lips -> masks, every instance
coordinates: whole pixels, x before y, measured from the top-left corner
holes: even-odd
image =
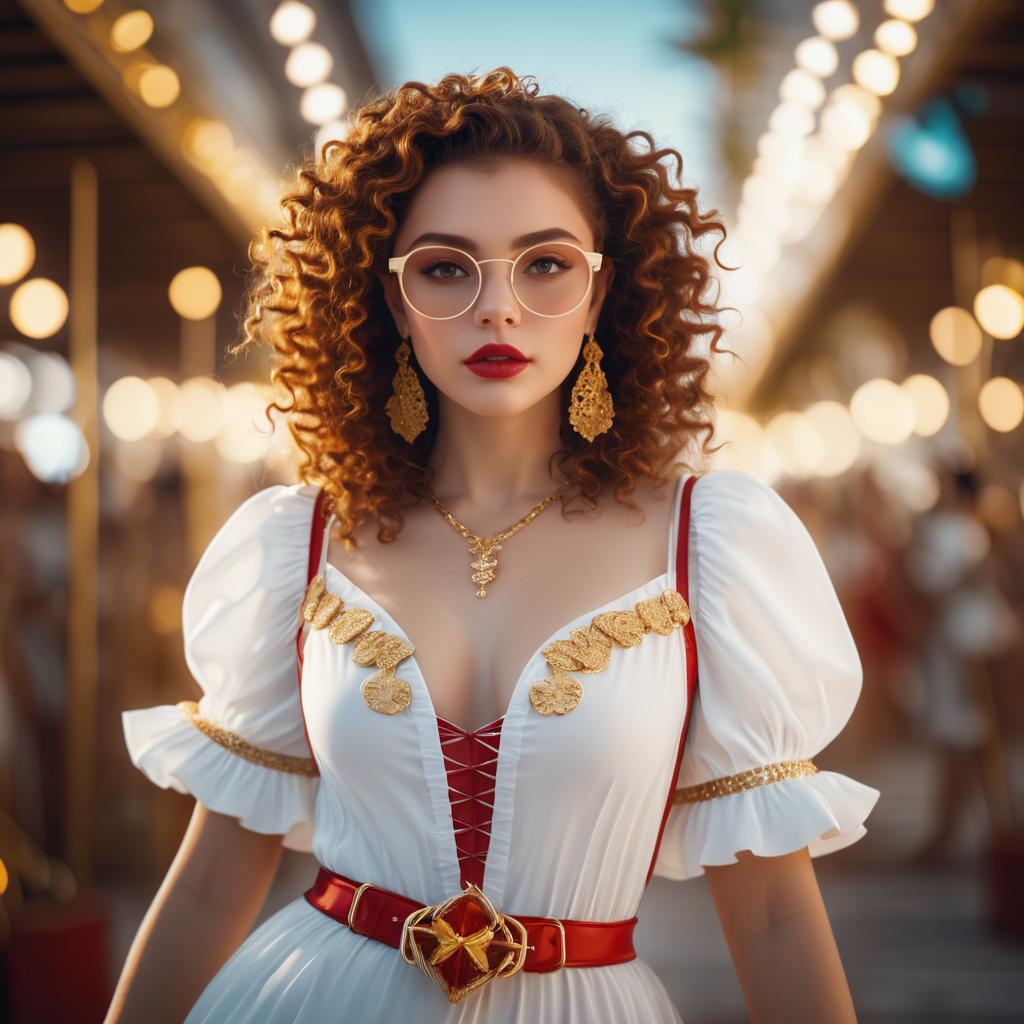
[[[500,357],[521,362],[529,362],[528,358],[519,350],[511,345],[503,343],[497,344],[489,343],[480,347],[465,360],[466,365],[488,359],[490,357]]]

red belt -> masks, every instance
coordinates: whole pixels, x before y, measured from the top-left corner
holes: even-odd
[[[583,921],[499,914],[481,890],[470,882],[464,891],[437,904],[427,905],[368,883],[361,884],[321,867],[313,886],[303,894],[310,904],[356,932],[397,948],[408,963],[416,965],[443,988],[450,1002],[456,1002],[495,977],[507,977],[519,971],[553,972],[565,967],[591,967],[624,963],[636,958],[632,935],[638,918],[618,921]]]

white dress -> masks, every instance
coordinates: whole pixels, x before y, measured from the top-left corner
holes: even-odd
[[[606,669],[582,676],[584,698],[569,714],[541,714],[530,704],[529,688],[550,673],[542,649],[606,611],[627,611],[676,587],[676,545],[684,478],[679,479],[663,574],[555,629],[521,670],[502,723],[483,890],[506,913],[598,921],[630,919],[638,909],[669,792],[785,761],[811,759],[843,729],[858,699],[863,675],[858,653],[824,564],[804,525],[775,491],[747,472],[722,469],[698,477],[693,489],[687,552],[689,604],[697,640],[699,683],[680,770],[672,780],[686,701],[686,656],[682,628],[611,652]],[[353,661],[352,644],[332,642],[326,629],[306,629],[300,707],[295,638],[306,588],[309,535],[316,491],[311,487],[274,485],[245,500],[211,541],[185,590],[183,621],[187,664],[204,692],[198,711],[203,721],[296,762],[314,752],[318,775],[311,776],[242,758],[174,705],[126,711],[122,720],[131,761],[157,785],[182,791],[256,832],[282,835],[286,847],[313,852],[322,866],[432,904],[462,890],[445,767],[431,695],[413,656],[399,666],[413,693],[408,709],[392,715],[375,713],[364,701],[359,685],[374,671]],[[456,1004],[391,946],[352,932],[299,897],[257,927],[207,985],[186,1022],[374,1022],[658,1024],[682,1020],[658,978],[644,961],[496,978]],[[771,781],[757,779],[723,795],[672,805],[654,871],[672,880],[699,877],[706,866],[734,863],[739,850],[772,857],[808,846],[812,857],[839,850],[860,838],[879,791],[835,772],[821,771]],[[380,628],[409,640],[387,611],[321,556],[327,589],[349,606],[371,611]]]

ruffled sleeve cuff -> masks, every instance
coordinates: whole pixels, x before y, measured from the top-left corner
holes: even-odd
[[[822,771],[780,780],[707,799],[675,804],[670,811],[654,874],[678,881],[703,875],[705,866],[737,863],[736,852],[746,849],[759,856],[779,856],[807,847],[812,858],[840,850],[866,835],[865,821],[880,796],[880,791],[834,771]]]
[[[238,818],[244,828],[262,834],[281,834],[284,847],[303,852],[311,852],[316,797],[319,779],[312,761],[265,752],[270,762],[257,764],[258,748],[235,736],[240,746],[233,750],[227,745],[233,735],[220,729],[218,739],[210,738],[187,712],[191,701],[122,712],[122,725],[131,762],[156,785],[192,795],[212,811]]]

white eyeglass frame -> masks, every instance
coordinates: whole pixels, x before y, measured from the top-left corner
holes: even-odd
[[[511,264],[509,275],[510,286],[516,299],[522,307],[534,315],[546,318],[559,318],[573,313],[589,296],[593,283],[594,273],[601,269],[603,262],[603,254],[599,252],[589,252],[574,243],[560,240],[552,242],[538,243],[525,249],[513,260],[505,258],[493,258],[478,260],[469,253],[454,246],[435,244],[421,246],[402,256],[391,257],[388,261],[388,271],[398,275],[401,293],[406,302],[422,317],[440,321],[454,319],[470,311],[480,295],[483,277],[482,263],[501,262]],[[514,283],[514,268],[522,257],[533,250],[551,244],[565,245],[577,249],[584,257],[588,267],[589,278],[587,286],[580,300],[572,309],[560,314],[543,314],[535,311],[525,303],[517,293]],[[445,317],[431,316],[420,311],[410,300],[404,289],[404,269],[406,261],[414,254],[424,249],[442,249],[455,252],[465,256],[478,267],[478,286],[475,294],[465,309],[454,315]]]

